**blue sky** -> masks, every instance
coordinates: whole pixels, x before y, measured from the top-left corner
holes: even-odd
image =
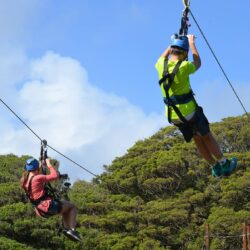
[[[91,82],[95,85],[107,91],[126,97],[132,103],[141,107],[147,112],[160,112],[163,106],[159,104],[160,93],[157,88],[157,81],[153,65],[160,54],[169,43],[169,38],[172,33],[177,32],[179,28],[181,12],[183,8],[182,1],[124,1],[120,0],[98,1],[79,1],[41,1],[36,9],[37,15],[32,16],[32,22],[29,26],[28,38],[25,39],[27,52],[31,56],[39,56],[46,50],[51,49],[63,55],[72,57],[80,61],[83,66],[87,69]],[[206,2],[192,1],[191,9],[199,22],[230,78],[234,82],[239,82],[243,84],[249,79],[245,69],[247,62],[247,56],[242,56],[238,62],[232,62],[233,58],[237,56],[237,52],[242,46],[242,42],[247,45],[250,37],[246,35],[248,28],[248,15],[249,1],[243,0],[239,6],[232,1],[213,1]],[[192,20],[190,31],[198,36],[197,43],[202,59],[203,67],[193,78],[193,86],[199,90],[199,86],[205,82],[218,80],[223,87],[227,88],[227,84],[207,47]],[[225,107],[225,113],[215,116],[215,121],[227,115]],[[243,55],[247,53],[247,49],[243,44],[244,50]],[[238,114],[242,112],[239,106]]]
[[[114,157],[121,155],[137,140],[150,136],[161,127],[167,125],[167,121],[164,117],[164,108],[154,65],[158,57],[169,44],[171,35],[179,30],[181,14],[183,9],[182,1],[116,0],[73,0],[12,0],[8,1],[0,0],[1,39],[0,44],[0,70],[1,76],[0,91],[7,102],[32,126],[46,139],[65,153],[73,157],[96,173],[102,172],[102,164],[110,163]],[[242,0],[238,5],[234,1],[220,0],[202,1],[194,0],[190,2],[192,11],[202,28],[248,110],[250,110],[248,68],[248,46],[250,38],[248,34],[248,21],[250,1]],[[243,114],[243,110],[235,98],[226,81],[196,27],[194,21],[190,18],[191,23],[190,32],[198,36],[196,41],[202,60],[202,67],[191,79],[191,84],[199,102],[204,108],[209,120],[218,121],[224,117]],[[36,141],[6,110],[0,109],[3,144],[1,153],[28,154],[35,154]],[[91,177],[78,171],[73,178],[79,177],[87,180]],[[73,172],[76,168],[71,166]]]

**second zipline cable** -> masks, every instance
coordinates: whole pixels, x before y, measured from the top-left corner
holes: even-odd
[[[0,100],[4,106],[16,116],[20,122],[24,124],[42,143],[42,140],[40,136],[29,126],[28,125],[20,116],[18,116],[16,112],[8,106],[6,102],[4,102],[0,97]],[[98,176],[86,168],[76,162],[70,158],[54,148],[52,146],[48,145],[47,145],[48,147],[65,158],[66,159],[73,163],[82,169],[90,174],[95,177],[99,177]]]

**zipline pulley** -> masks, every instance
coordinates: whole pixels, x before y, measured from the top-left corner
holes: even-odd
[[[46,160],[48,156],[47,155],[47,142],[46,140],[42,140],[41,143],[40,159],[42,166],[42,173],[46,175],[46,163],[45,159]]]
[[[69,178],[68,174],[60,174],[59,172],[59,178],[60,184],[57,189],[51,186],[50,182],[46,184],[46,188],[48,195],[52,197],[57,200],[60,200],[60,197],[63,195],[68,201],[69,199],[67,193],[71,185],[70,181],[69,183]],[[47,174],[46,170],[47,168],[46,159],[48,158],[47,151],[48,147],[47,142],[46,140],[41,140],[40,159],[40,161],[42,165],[42,174],[46,175]]]
[[[190,0],[183,0],[183,2],[185,9],[183,11],[181,22],[181,27],[179,31],[179,35],[186,36],[188,33],[188,28],[191,26],[189,22],[189,16],[188,18],[190,4]]]
[[[190,0],[183,0],[183,3],[185,8],[189,8],[190,6]]]

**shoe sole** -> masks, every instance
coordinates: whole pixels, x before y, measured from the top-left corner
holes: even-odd
[[[216,178],[221,178],[223,176],[221,175],[216,175],[212,173],[212,176]]]
[[[237,163],[237,158],[232,158],[230,163],[230,167],[232,167],[232,172],[231,173],[235,171],[237,169],[238,163],[237,165],[238,161]]]
[[[215,170],[212,170],[212,176],[216,178],[220,178],[222,175],[221,174],[217,174],[213,171]]]
[[[73,241],[80,242],[81,242],[81,239],[80,238],[76,238],[73,236],[67,233],[68,232],[64,230],[63,233],[66,237]]]
[[[230,173],[226,173],[222,175],[225,177],[228,177],[236,170],[237,166],[237,158],[233,157],[232,159],[231,157],[230,164]]]

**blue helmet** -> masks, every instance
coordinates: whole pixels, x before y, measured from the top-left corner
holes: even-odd
[[[34,171],[38,169],[39,167],[39,163],[36,159],[32,158],[31,158],[27,160],[26,163],[25,169],[28,171]]]
[[[172,42],[171,43],[171,47],[178,47],[182,49],[182,50],[189,51],[189,42],[187,36],[181,36],[175,35],[171,37]]]

